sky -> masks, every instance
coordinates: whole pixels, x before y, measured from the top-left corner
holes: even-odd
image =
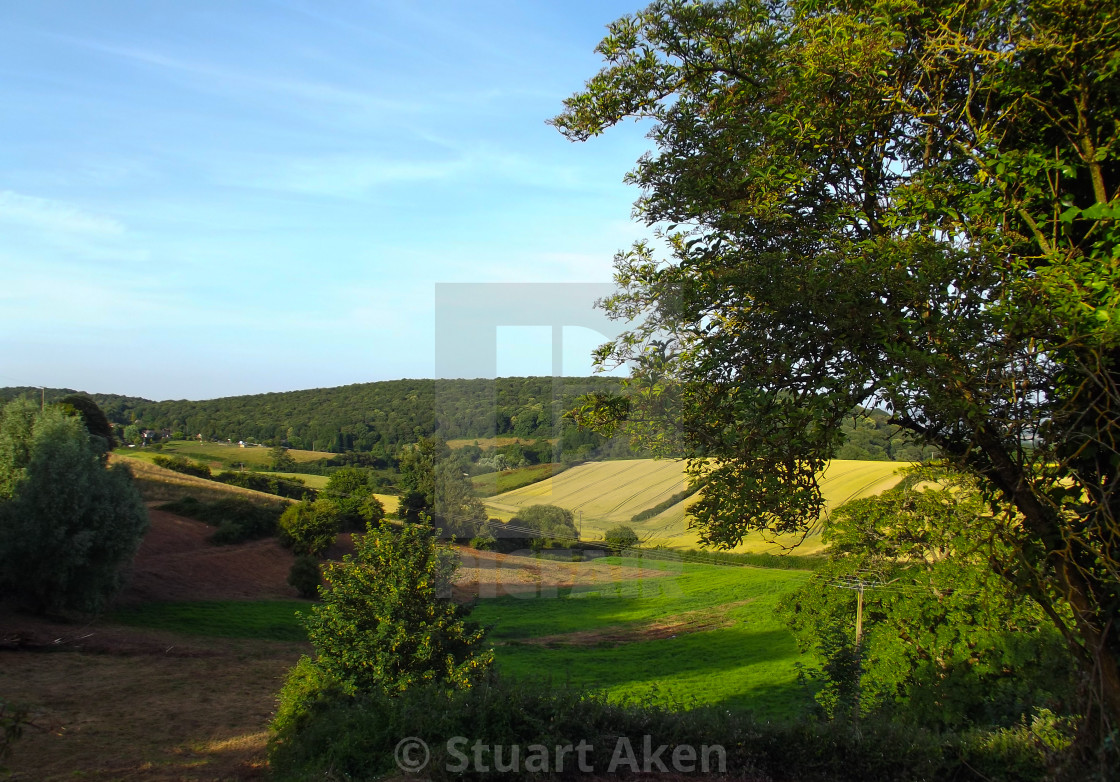
[[[193,0],[187,3],[110,0],[0,4],[0,261],[0,386],[47,386],[166,399],[195,399],[416,377],[592,373],[590,352],[605,335],[588,317],[596,292],[609,291],[613,256],[650,232],[630,218],[637,191],[622,179],[650,144],[640,124],[628,123],[586,143],[571,143],[545,122],[603,65],[594,49],[611,21],[641,8],[641,1],[391,2],[352,0]],[[496,340],[477,365],[439,357],[459,343],[443,340],[459,321],[437,314],[437,299],[483,310],[482,342]],[[533,323],[540,301],[572,309],[571,323]]]

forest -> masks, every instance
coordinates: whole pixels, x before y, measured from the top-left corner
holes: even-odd
[[[447,441],[515,437],[527,442],[545,439],[558,443],[558,459],[631,458],[650,455],[620,438],[612,442],[598,433],[578,427],[563,415],[586,393],[618,392],[621,381],[615,378],[508,377],[495,379],[401,380],[354,384],[340,387],[248,395],[197,401],[183,400],[155,401],[117,394],[89,393],[115,428],[118,439],[126,442],[125,429],[130,426],[176,440],[201,436],[204,441],[238,441],[333,453],[368,453],[390,463],[402,447],[434,434]],[[890,423],[888,414],[880,410],[857,409],[841,424],[847,441],[838,458],[911,461],[930,455]],[[76,392],[72,389],[0,388],[0,403],[22,396],[52,402]],[[516,450],[516,443],[502,448]]]

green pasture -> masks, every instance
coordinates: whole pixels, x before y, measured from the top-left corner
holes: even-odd
[[[308,611],[311,604],[305,601],[197,601],[193,602],[153,602],[118,608],[110,616],[111,620],[121,624],[197,636],[258,639],[281,641],[306,641],[306,634],[298,616]]]
[[[508,596],[478,601],[471,619],[491,628],[499,670],[515,677],[547,677],[605,691],[612,697],[691,705],[705,704],[753,709],[775,717],[800,711],[804,697],[794,665],[800,658],[792,636],[774,610],[779,599],[807,578],[805,571],[658,562],[644,564],[651,576],[599,586],[579,586],[543,596]],[[548,644],[532,642],[547,635]],[[609,558],[625,567],[637,565]]]
[[[556,463],[547,463],[479,475],[472,477],[471,481],[477,496],[482,497],[487,497],[521,488],[555,476],[563,470],[563,465]]]
[[[643,577],[572,587],[530,596],[507,596],[477,601],[471,619],[489,628],[499,671],[514,678],[547,678],[605,691],[610,697],[689,706],[704,704],[750,709],[775,717],[793,715],[803,708],[805,695],[798,682],[795,664],[800,658],[792,637],[775,611],[777,600],[808,577],[805,571],[686,564],[671,562],[610,558],[604,561],[619,568],[643,568]],[[311,604],[297,601],[151,603],[117,609],[109,618],[122,624],[200,636],[296,641],[306,639],[299,617]],[[547,636],[547,643],[532,642]]]
[[[157,455],[169,456],[178,455],[210,464],[219,462],[223,467],[243,464],[248,467],[268,467],[271,463],[270,448],[261,446],[251,446],[243,448],[236,444],[205,442],[201,443],[193,440],[173,441],[164,441],[160,450],[152,447],[118,448],[115,453],[149,461]],[[297,462],[309,462],[329,459],[335,455],[330,453],[292,449],[287,452]]]

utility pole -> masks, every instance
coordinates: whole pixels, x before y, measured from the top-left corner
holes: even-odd
[[[855,672],[855,702],[853,706],[853,718],[858,720],[862,673],[862,631],[863,623],[862,618],[865,589],[886,586],[883,582],[877,580],[870,580],[860,576],[851,576],[838,578],[832,585],[839,588],[856,591],[857,600],[855,624],[855,640],[854,649],[856,657]]]
[[[45,412],[45,387],[40,387],[41,391],[41,412]]]

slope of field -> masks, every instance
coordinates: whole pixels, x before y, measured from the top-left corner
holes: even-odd
[[[589,463],[575,467],[561,474],[526,487],[484,500],[492,515],[508,520],[522,508],[537,504],[552,504],[572,510],[582,521],[582,538],[597,539],[611,527],[621,523],[631,525],[646,544],[689,548],[698,546],[698,536],[686,528],[686,509],[696,498],[689,498],[642,522],[629,521],[635,514],[660,502],[687,487],[681,461],[640,459]],[[821,486],[829,510],[851,499],[878,494],[899,481],[898,471],[907,465],[897,462],[835,460],[828,465],[821,478]],[[756,534],[746,538],[737,551],[774,551],[795,541],[787,538],[774,543]],[[818,529],[813,531],[799,548],[797,553],[812,553],[823,548]]]
[[[806,572],[698,565],[676,562],[643,562],[627,558],[620,569],[640,571],[631,580],[576,586],[569,591],[501,597],[477,602],[471,618],[490,628],[498,670],[515,677],[538,678],[546,676],[605,692],[613,699],[750,709],[768,716],[793,716],[802,706],[795,664],[800,658],[794,638],[775,611],[778,600],[805,580]],[[616,557],[603,562],[620,563]]]
[[[136,485],[146,502],[169,502],[189,495],[201,501],[212,501],[233,496],[241,498],[271,503],[282,502],[289,503],[293,500],[180,473],[158,466],[148,461],[115,454],[109,455],[110,463],[126,465],[132,474]]]
[[[157,456],[181,456],[217,466],[227,466],[241,464],[250,467],[265,467],[271,464],[270,448],[254,446],[242,448],[236,444],[184,440],[164,442],[158,450],[152,447],[144,448],[117,448],[118,454],[150,461]],[[289,449],[288,454],[298,463],[310,462],[329,459],[336,454],[324,452]]]

